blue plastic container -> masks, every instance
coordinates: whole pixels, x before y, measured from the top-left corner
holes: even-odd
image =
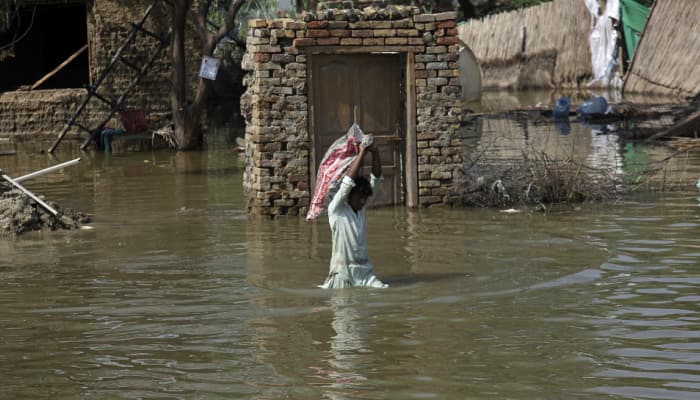
[[[577,109],[577,114],[582,116],[597,115],[605,114],[608,109],[608,104],[607,100],[603,96],[598,96],[586,101],[580,105]]]
[[[555,103],[552,110],[554,118],[568,118],[569,114],[570,103],[570,99],[567,97],[560,97]]]

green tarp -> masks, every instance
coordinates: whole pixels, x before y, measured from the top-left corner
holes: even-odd
[[[621,18],[628,60],[633,58],[632,57],[636,48],[645,25],[650,8],[640,4],[633,0],[620,0]]]

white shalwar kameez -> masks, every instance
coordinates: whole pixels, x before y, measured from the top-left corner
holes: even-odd
[[[355,184],[352,178],[345,176],[342,180],[340,187],[330,203],[328,210],[329,219],[332,235],[332,253],[328,278],[321,287],[327,289],[360,286],[379,288],[385,288],[389,286],[375,277],[373,268],[368,259],[365,223],[365,206],[356,213],[347,202],[348,196]],[[383,178],[371,175],[370,184],[374,195],[377,191]]]

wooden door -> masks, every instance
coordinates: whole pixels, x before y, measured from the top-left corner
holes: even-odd
[[[356,118],[360,127],[364,132],[373,134],[380,151],[384,181],[382,188],[373,201],[373,205],[383,205],[402,204],[404,200],[402,180],[402,158],[401,100],[401,67],[399,54],[350,54],[348,55],[313,55],[311,62],[312,140],[313,150],[312,159],[314,184],[318,167],[328,147],[339,137],[345,134]],[[369,178],[371,162],[367,158],[361,173]]]

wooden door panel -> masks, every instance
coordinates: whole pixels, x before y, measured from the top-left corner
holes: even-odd
[[[313,55],[311,75],[313,102],[312,108],[314,151],[314,175],[327,149],[335,140],[346,132],[355,120],[365,132],[373,134],[380,151],[384,181],[382,188],[373,201],[372,205],[386,205],[397,204],[403,202],[401,144],[400,103],[401,99],[400,86],[400,64],[398,55],[353,54],[355,55]],[[360,173],[368,177],[371,170],[371,161],[367,159]]]
[[[398,103],[399,87],[397,65],[390,62],[393,58],[389,58],[380,62],[366,59],[366,65],[362,68],[364,77],[360,86],[361,92],[358,100],[361,104],[362,114],[361,122],[363,129],[376,135],[393,135],[396,123],[398,123]]]
[[[379,55],[363,60],[363,81],[368,83],[361,86],[361,94],[358,100],[361,104],[362,114],[361,120],[363,129],[367,132],[373,134],[380,152],[384,182],[382,188],[373,201],[373,205],[388,205],[402,203],[401,173],[402,169],[398,137],[400,122],[400,69],[397,55]],[[365,173],[369,174],[369,170]]]
[[[318,155],[316,163],[318,165],[329,146],[349,128],[353,121],[351,110],[354,96],[354,86],[352,82],[353,66],[342,60],[331,59],[326,62],[320,64],[317,73],[314,77],[319,84],[314,87],[318,99],[333,99],[333,101],[322,101],[317,104],[314,115],[316,131],[323,134],[317,135],[316,150]]]

